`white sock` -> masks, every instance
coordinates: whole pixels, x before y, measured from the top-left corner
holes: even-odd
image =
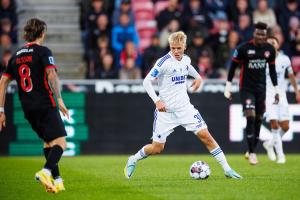
[[[231,170],[231,168],[227,162],[226,158],[223,152],[220,147],[217,147],[211,151],[210,152],[212,155],[218,162],[222,167],[225,172]]]
[[[59,177],[55,179],[54,182],[56,184],[64,182],[62,181],[64,180],[60,177]]]
[[[281,130],[280,132],[281,129],[277,129],[279,130],[275,133],[277,134],[274,134],[274,141],[275,141],[274,145],[276,153],[277,153],[278,157],[282,157],[284,156],[283,149],[281,134]]]
[[[42,171],[48,175],[51,176],[52,175],[50,170],[46,168],[43,168]]]
[[[269,143],[270,146],[274,146],[276,142],[277,137],[279,133],[280,129],[271,129],[272,137],[272,138]]]
[[[134,155],[133,156],[132,158],[137,161],[143,159],[147,158],[149,156],[147,155],[146,154],[144,150],[144,147],[141,149]]]

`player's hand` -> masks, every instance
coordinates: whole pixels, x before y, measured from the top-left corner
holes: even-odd
[[[300,103],[300,92],[298,91],[296,92],[295,93],[297,103]]]
[[[0,112],[0,131],[2,131],[3,127],[6,127],[6,117],[4,112]]]
[[[63,98],[58,98],[58,102],[60,111],[62,112],[64,116],[66,116],[69,120],[69,112],[64,103],[62,99]]]
[[[156,104],[156,108],[157,108],[159,112],[166,112],[166,107],[164,103],[160,100],[155,103]]]
[[[225,99],[226,98],[230,100],[232,99],[231,90],[231,85],[232,83],[228,81],[227,80],[224,92]]]
[[[191,87],[193,88],[192,91],[193,92],[197,91],[199,88],[201,84],[201,79],[195,79],[192,84]]]
[[[278,104],[279,102],[279,94],[277,92],[275,95],[275,100],[273,104]]]

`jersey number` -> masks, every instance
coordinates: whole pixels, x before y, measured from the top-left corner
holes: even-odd
[[[31,71],[30,70],[29,66],[25,64],[22,64],[19,68],[20,82],[22,90],[26,92],[30,92],[31,91],[33,87],[32,82],[32,80],[30,76]]]

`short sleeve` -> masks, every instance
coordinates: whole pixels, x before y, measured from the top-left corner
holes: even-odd
[[[8,64],[6,68],[4,70],[2,76],[5,76],[11,79],[14,79],[15,78],[13,73],[12,58],[8,61]]]
[[[151,69],[149,73],[150,75],[151,80],[154,80],[159,78],[159,76],[161,76],[164,72],[164,71],[167,61],[168,58],[166,56],[161,58],[155,63],[155,64],[153,68]]]
[[[290,59],[287,57],[286,56],[285,63],[285,67],[288,74],[293,74],[294,73],[293,70]]]
[[[43,67],[46,69],[51,68],[55,68],[55,69],[57,68],[55,64],[54,58],[52,54],[51,50],[45,47],[44,47],[41,52],[41,60],[42,58]]]

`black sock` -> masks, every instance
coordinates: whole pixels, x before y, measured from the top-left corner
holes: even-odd
[[[252,117],[247,117],[246,133],[248,146],[249,153],[254,153],[254,141],[255,137],[254,132],[255,127],[254,122],[255,124],[255,118],[251,116]]]
[[[254,147],[255,149],[257,145],[259,141],[259,139],[260,132],[262,121],[263,121],[261,116],[259,115],[257,115],[255,119],[255,138],[254,143]]]
[[[56,164],[56,165],[52,170],[51,172],[54,179],[59,178],[60,176],[58,164]],[[47,161],[49,154],[49,153],[51,149],[51,147],[46,147],[48,148],[44,148],[44,155]]]
[[[57,168],[57,165],[63,153],[63,149],[58,145],[55,145],[50,149],[49,154],[47,158],[47,161],[44,167],[45,168],[50,169],[53,174],[53,168],[54,170],[56,166]]]

